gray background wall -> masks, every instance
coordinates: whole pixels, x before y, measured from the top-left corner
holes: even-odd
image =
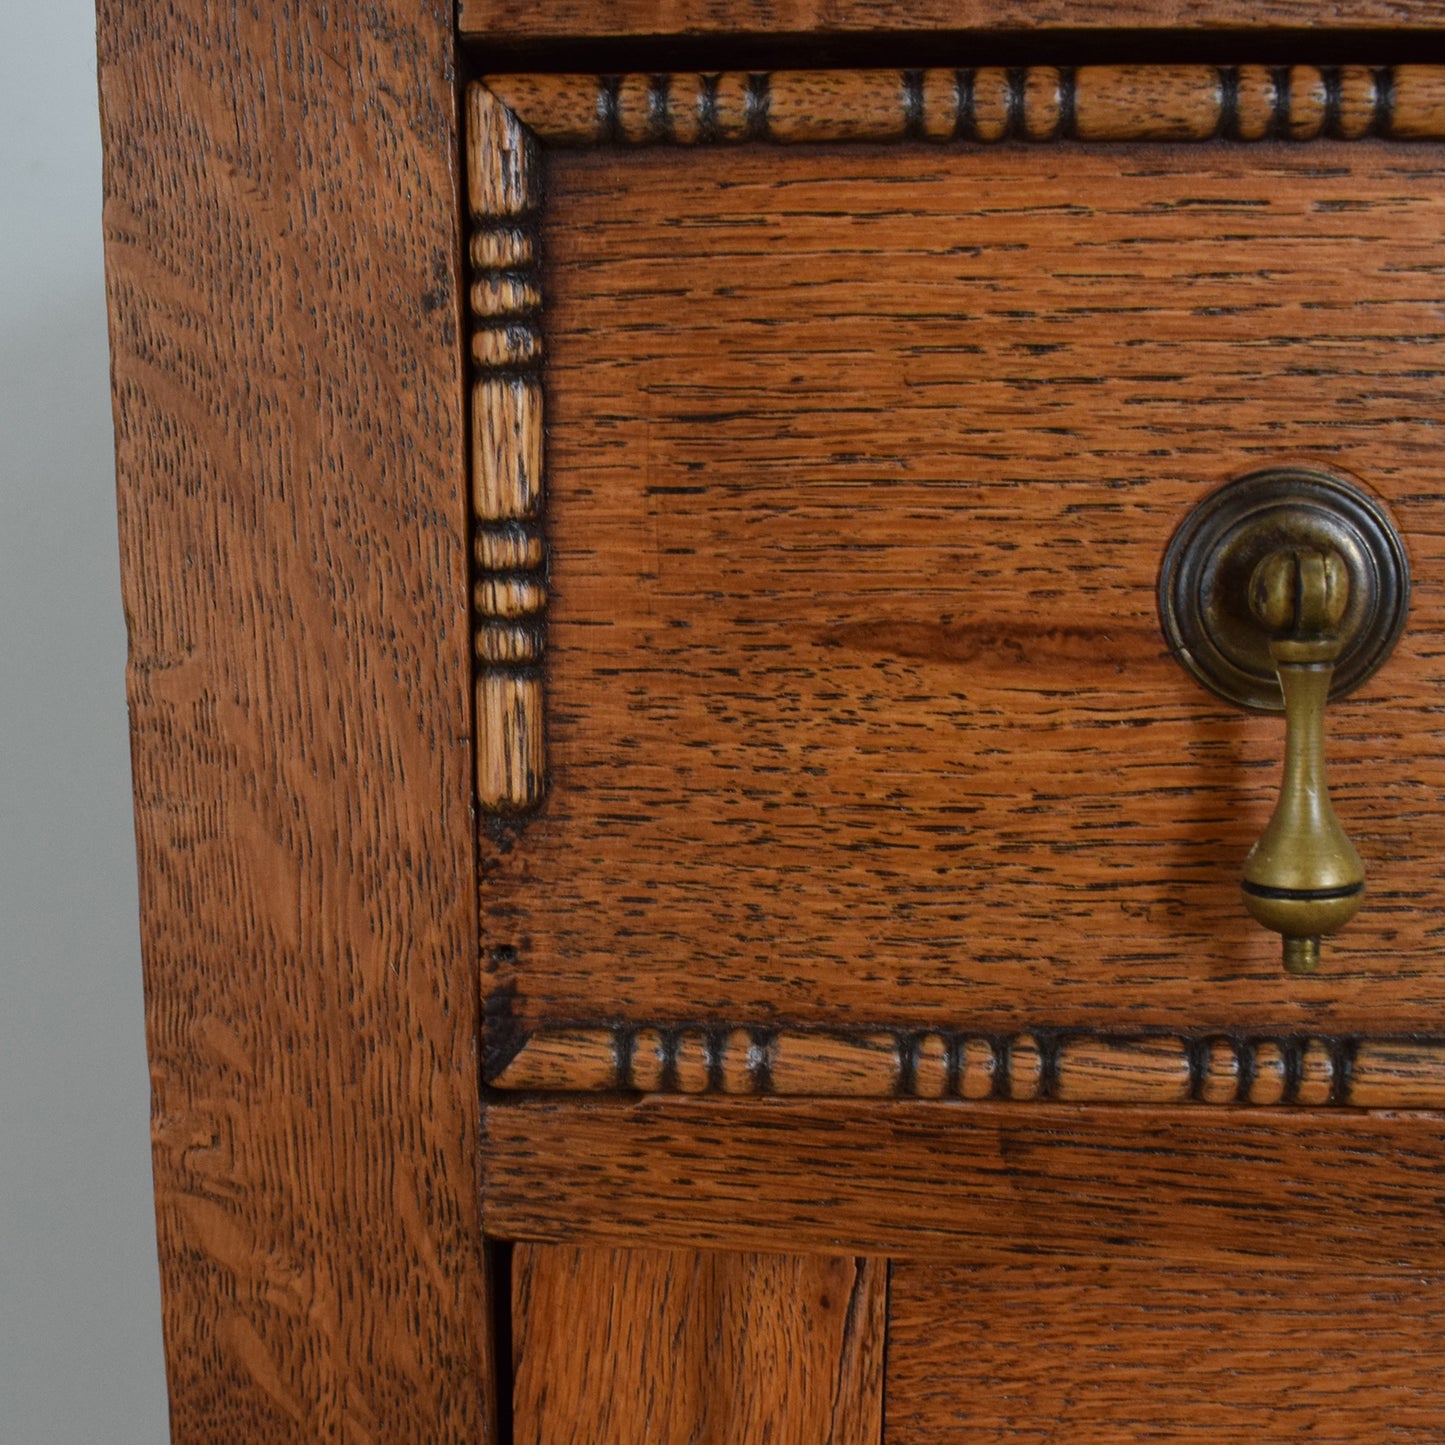
[[[5,1445],[151,1445],[167,1438],[148,1142],[148,1107],[129,781],[100,226],[101,197],[93,0],[0,4],[0,1441]]]

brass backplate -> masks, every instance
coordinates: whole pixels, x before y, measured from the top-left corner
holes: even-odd
[[[1346,696],[1374,673],[1390,654],[1405,624],[1409,597],[1409,565],[1402,539],[1382,505],[1353,481],[1315,466],[1280,466],[1256,471],[1231,481],[1205,498],[1180,524],[1166,550],[1161,569],[1158,598],[1162,627],[1171,650],[1182,666],[1219,697],[1248,710],[1279,712],[1284,704],[1266,634],[1249,609],[1249,583],[1257,564],[1269,553],[1288,546],[1335,550],[1349,570],[1349,601],[1340,629],[1343,643],[1329,697]]]

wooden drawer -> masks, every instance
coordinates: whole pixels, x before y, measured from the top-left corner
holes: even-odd
[[[1438,244],[1445,202],[1435,68],[1131,66],[601,77],[499,75],[469,97],[478,511],[483,978],[492,1020],[487,1076],[500,1087],[1330,1104],[1436,1103],[1445,1054],[1420,1039],[1445,998],[1437,954],[1445,765],[1438,699],[1445,493],[1438,482],[1441,357]],[[1336,798],[1370,870],[1369,903],[1313,979],[1284,976],[1276,943],[1240,907],[1238,873],[1278,791],[1279,719],[1243,714],[1200,689],[1168,653],[1155,603],[1162,552],[1188,509],[1230,477],[1279,461],[1320,463],[1357,478],[1392,510],[1408,546],[1415,584],[1408,632],[1386,669],[1330,713]]]

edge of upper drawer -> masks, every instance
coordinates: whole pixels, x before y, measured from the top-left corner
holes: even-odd
[[[555,0],[540,6],[533,0],[458,0],[461,34],[503,43],[611,38],[676,38],[711,35],[854,35],[973,31],[986,33],[1124,29],[1261,31],[1294,27],[1315,30],[1355,30],[1373,28],[1445,29],[1445,2],[1406,4],[1399,0],[1361,0],[1353,5],[1318,4],[1316,0],[1263,0],[1250,6],[1227,0],[1054,0],[1046,6],[1021,0],[996,5],[992,0],[742,0]]]

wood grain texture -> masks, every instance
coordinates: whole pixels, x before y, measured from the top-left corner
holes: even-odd
[[[740,0],[551,0],[543,7],[520,0],[460,0],[461,31],[492,42],[607,37],[676,37],[735,34],[779,35],[989,31],[1045,32],[1060,29],[1228,29],[1246,31],[1291,27],[1349,30],[1383,26],[1435,30],[1445,27],[1445,7],[1436,0],[1363,0],[1348,5],[1307,0],[1266,0],[1251,6],[1232,0],[1055,0],[1044,5],[1021,0],[995,5],[983,0]]]
[[[1445,758],[1438,637],[1445,626],[1445,511],[1436,468],[1445,360],[1436,285],[1445,178],[1437,148],[1320,140],[1308,146],[952,149],[900,146],[550,151],[547,167],[550,802],[517,845],[485,847],[485,990],[523,1031],[549,1021],[945,1028],[1252,1033],[1414,1035],[1445,1001],[1438,951]],[[1330,714],[1335,801],[1371,878],[1367,904],[1310,981],[1282,977],[1274,939],[1249,921],[1237,896],[1241,862],[1272,808],[1282,746],[1277,721],[1242,715],[1200,692],[1167,655],[1156,618],[1156,574],[1167,540],[1188,508],[1231,475],[1294,458],[1356,474],[1390,506],[1410,548],[1415,587],[1410,627],[1387,668]]]
[[[488,76],[485,87],[543,140],[561,145],[891,142],[907,139],[994,143],[1007,140],[1155,141],[1360,139],[1370,136],[1417,140],[1445,137],[1445,67],[1426,65],[1369,66],[1132,64],[1117,65],[646,74],[611,76],[545,74]]]
[[[542,524],[545,480],[539,256],[534,224],[540,201],[537,143],[485,86],[472,85],[467,95],[467,193],[472,227],[469,247],[472,275],[469,297],[473,319],[472,447],[476,685],[477,797],[483,813],[511,817],[537,807],[546,791],[544,661],[547,551]]]
[[[1009,1034],[937,1031],[666,1026],[541,1028],[517,1041],[498,1031],[483,1066],[492,1087],[513,1091],[612,1092],[875,1098],[904,1097],[1015,1101],[1042,1099],[1072,1103],[1179,1104],[1445,1109],[1445,1040],[1433,1038],[1075,1034],[1046,1030]]]
[[[1440,1116],[1085,1106],[1039,1103],[985,1107],[950,1101],[645,1100],[522,1100],[487,1109],[486,1227],[498,1237],[542,1242],[947,1258],[1015,1264],[1080,1253],[1106,1260],[1238,1263],[1284,1269],[1305,1259],[1349,1268],[1407,1263],[1426,1272],[1445,1266],[1439,1200],[1445,1129]]]
[[[488,1353],[477,1190],[477,1017],[471,789],[465,470],[451,9],[445,3],[211,8],[158,0],[102,0],[100,22],[109,301],[154,1135],[154,1168],[173,1439],[178,1442],[335,1441],[440,1442],[492,1440],[485,1395]]]
[[[512,1318],[514,1366],[513,1423],[515,1445],[839,1445],[877,1445],[881,1438],[887,1277],[884,1261],[852,1258],[521,1245],[514,1250]]]
[[[988,1445],[992,1442],[1303,1441],[1348,1445],[1439,1441],[1442,1432],[1439,1363],[1445,1339],[1445,1277],[1436,1269],[1339,1270],[1302,1263],[1284,1268],[1174,1266],[1081,1258],[1049,1261],[1029,1271],[1006,1265],[895,1263],[890,1283],[887,1445]]]

